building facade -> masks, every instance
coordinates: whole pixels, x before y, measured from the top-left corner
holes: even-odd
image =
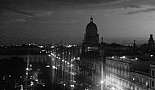
[[[120,57],[116,57],[112,56],[114,57],[107,57],[106,60],[106,64],[105,69],[106,73],[106,77],[105,82],[106,80],[106,86],[110,88],[114,88],[118,90],[153,90],[155,89],[154,86],[155,86],[154,81],[155,80],[154,75],[154,69],[155,71],[154,65],[152,65],[149,63],[144,62],[147,64],[145,64],[139,63],[138,59],[136,58],[132,59],[125,56]],[[139,69],[133,67],[139,67],[144,70],[148,70],[148,72],[143,71]],[[142,67],[138,66],[138,65],[142,64]],[[149,67],[145,68],[147,66],[145,65],[150,65]],[[136,64],[137,66],[135,66]]]

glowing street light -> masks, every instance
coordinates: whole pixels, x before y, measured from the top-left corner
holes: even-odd
[[[115,88],[113,87],[110,89],[115,90]]]
[[[123,57],[119,57],[122,59],[126,59],[126,56],[121,56]]]
[[[74,88],[75,86],[74,85],[70,85],[70,87]]]
[[[51,66],[49,65],[46,66],[47,68]]]
[[[99,82],[102,84],[105,82],[102,80]]]
[[[56,66],[52,66],[53,69],[57,69],[57,67]]]
[[[133,78],[133,82],[135,79],[136,78]]]

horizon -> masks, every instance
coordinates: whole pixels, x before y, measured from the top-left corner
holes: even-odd
[[[19,45],[32,43],[37,44],[43,45],[50,44],[62,44],[66,45],[71,44],[82,44],[83,39],[81,40],[76,41],[72,40],[67,40],[53,41],[47,41],[43,40],[37,41],[36,40],[32,41],[28,40],[30,41],[20,41],[22,42],[18,41],[20,42],[15,42],[15,41],[7,43],[1,42],[0,43],[2,45],[7,45],[5,46],[10,45]],[[145,39],[147,38],[138,38],[134,39],[130,38],[123,39],[125,38],[118,38],[120,39],[116,38],[112,38],[114,39],[110,38],[109,39],[107,38],[102,39],[104,40],[104,43],[106,43],[110,44],[115,43],[128,46],[128,45],[132,45],[135,39],[137,45],[140,45],[148,43],[148,39],[150,38]],[[101,40],[100,41],[101,43]]]

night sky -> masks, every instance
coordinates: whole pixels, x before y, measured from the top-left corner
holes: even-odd
[[[0,43],[6,44],[13,43],[37,42],[41,43],[54,42],[69,42],[67,41],[76,42],[82,42],[86,26],[89,22],[90,15],[94,17],[94,22],[97,24],[100,37],[103,36],[105,41],[110,42],[128,43],[132,43],[134,39],[138,41],[144,41],[148,39],[150,34],[155,34],[155,0],[0,0]]]

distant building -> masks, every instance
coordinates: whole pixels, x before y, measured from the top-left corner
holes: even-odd
[[[138,55],[139,58],[141,58],[141,59],[146,61],[146,60],[148,61],[148,60],[150,60],[150,58],[155,55],[155,43],[154,43],[153,35],[151,33],[149,39],[148,39],[148,43],[146,43],[139,46],[139,47],[136,47],[136,51],[135,51]],[[151,56],[151,57],[150,56]]]
[[[150,54],[155,54],[155,45],[154,41],[153,36],[154,35],[150,34],[150,37],[148,41],[148,48],[147,53]]]
[[[103,54],[104,53],[103,48],[99,42],[99,36],[97,28],[97,26],[94,22],[92,17],[91,16],[90,21],[86,27],[86,31],[84,35],[84,39],[82,45],[82,52],[80,56],[80,72],[79,76],[81,80],[80,81],[83,86],[83,87],[87,88],[89,87],[93,88],[94,87],[98,84],[99,84],[102,79],[103,79],[102,75],[101,70],[103,70],[103,64],[104,60],[102,59],[104,59]]]
[[[86,30],[84,37],[83,43],[82,46],[82,56],[86,57],[89,56],[87,57],[93,56],[93,58],[95,54],[95,57],[99,57],[97,56],[99,53],[99,37],[97,27],[95,23],[94,24],[93,19],[91,16],[90,21],[91,22],[87,25]]]
[[[129,46],[125,46],[120,44],[114,43],[109,44],[105,43],[104,43],[103,47],[104,45],[104,55],[107,56],[120,56],[127,55],[131,55],[131,47]]]
[[[150,51],[154,50],[155,46],[153,36],[154,35],[150,34],[150,37],[148,41],[148,50]]]
[[[0,55],[36,55],[43,54],[43,52],[42,48],[38,47],[40,46],[32,45],[28,45],[24,44],[24,45],[9,46],[4,47],[0,47]],[[45,52],[44,53],[45,55]]]

